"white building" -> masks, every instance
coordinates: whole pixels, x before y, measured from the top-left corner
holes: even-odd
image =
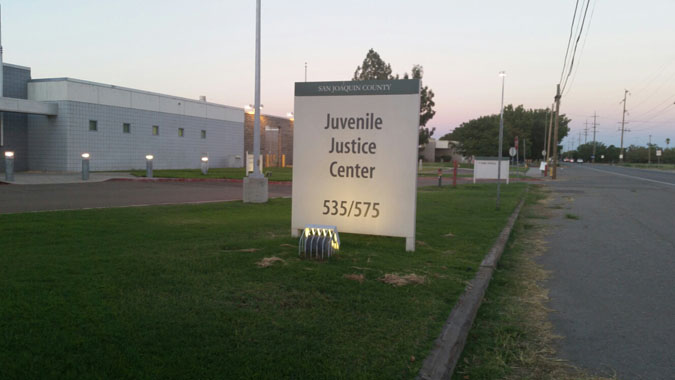
[[[30,68],[16,65],[4,64],[3,97],[0,97],[0,110],[3,115],[2,135],[4,144],[0,151],[15,151],[15,170],[60,171],[80,171],[82,152],[91,153],[90,170],[125,170],[145,167],[145,155],[153,154],[155,168],[199,168],[201,157],[207,155],[212,167],[243,167],[244,127],[244,110],[240,108],[156,93],[68,78],[30,79]]]

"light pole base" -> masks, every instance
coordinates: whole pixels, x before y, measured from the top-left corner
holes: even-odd
[[[266,203],[268,200],[268,179],[265,177],[259,178],[249,177],[245,177],[243,181],[243,203]]]

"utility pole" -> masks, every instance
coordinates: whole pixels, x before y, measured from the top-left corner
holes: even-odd
[[[587,142],[588,132],[588,120],[585,121],[584,136],[584,144],[588,143]]]
[[[624,94],[624,99],[622,100],[623,104],[622,122],[621,125],[621,135],[620,156],[620,162],[624,162],[624,142],[623,144],[624,138],[625,123],[626,105],[626,98],[629,93],[629,92],[626,88]]]
[[[582,132],[580,129],[577,143],[577,149],[581,144],[581,136]]]
[[[557,87],[555,99],[556,108],[555,113],[555,124],[554,128],[553,149],[553,164],[552,179],[557,179],[557,169],[558,155],[557,148],[559,124],[559,116],[560,100],[561,96],[560,91],[560,84],[557,84]]]
[[[550,119],[548,131],[548,135],[546,149],[546,160],[548,163],[551,159],[550,160],[551,154],[550,156],[551,149],[550,151],[551,145],[551,138],[553,125],[553,121],[554,109],[555,103],[552,103],[552,105],[550,115]]]
[[[546,147],[548,136],[548,129],[545,123],[545,118],[544,120],[544,139],[542,145],[542,151],[544,151],[544,160],[548,159],[547,158],[546,151]],[[552,111],[553,110],[549,111],[552,112]]]
[[[651,164],[651,139],[652,135],[650,133],[649,137],[648,150],[648,164]]]
[[[527,167],[526,158],[526,141],[527,140],[523,139],[523,154],[524,166]]]
[[[501,177],[502,155],[503,138],[504,102],[504,93],[505,75],[506,77],[505,71],[500,71],[499,75],[502,79],[502,91],[501,100],[500,119],[499,136],[498,159],[498,173],[497,192],[496,209],[499,210],[500,208],[500,189]]]
[[[596,149],[597,142],[596,141],[596,134],[597,126],[598,124],[596,123],[597,117],[596,112],[594,112],[593,119],[594,117],[593,126],[593,147],[592,162],[595,163]]]
[[[307,82],[307,62],[305,62],[304,69],[305,70],[304,73],[304,81]]]

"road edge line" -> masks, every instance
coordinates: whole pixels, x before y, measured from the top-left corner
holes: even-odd
[[[526,188],[525,193],[517,206],[509,218],[506,225],[481,263],[478,271],[452,309],[443,327],[440,335],[436,340],[432,349],[425,359],[416,379],[423,380],[450,379],[458,362],[466,342],[467,338],[496,266],[504,250],[523,205],[529,189]]]

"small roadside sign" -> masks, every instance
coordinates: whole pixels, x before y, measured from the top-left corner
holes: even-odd
[[[656,150],[656,154],[657,158],[658,156],[662,156],[662,150]]]
[[[542,150],[541,154],[542,154],[543,157],[546,157],[546,150]]]
[[[516,148],[512,147],[509,150],[509,154],[512,158],[513,157],[516,155]]]

